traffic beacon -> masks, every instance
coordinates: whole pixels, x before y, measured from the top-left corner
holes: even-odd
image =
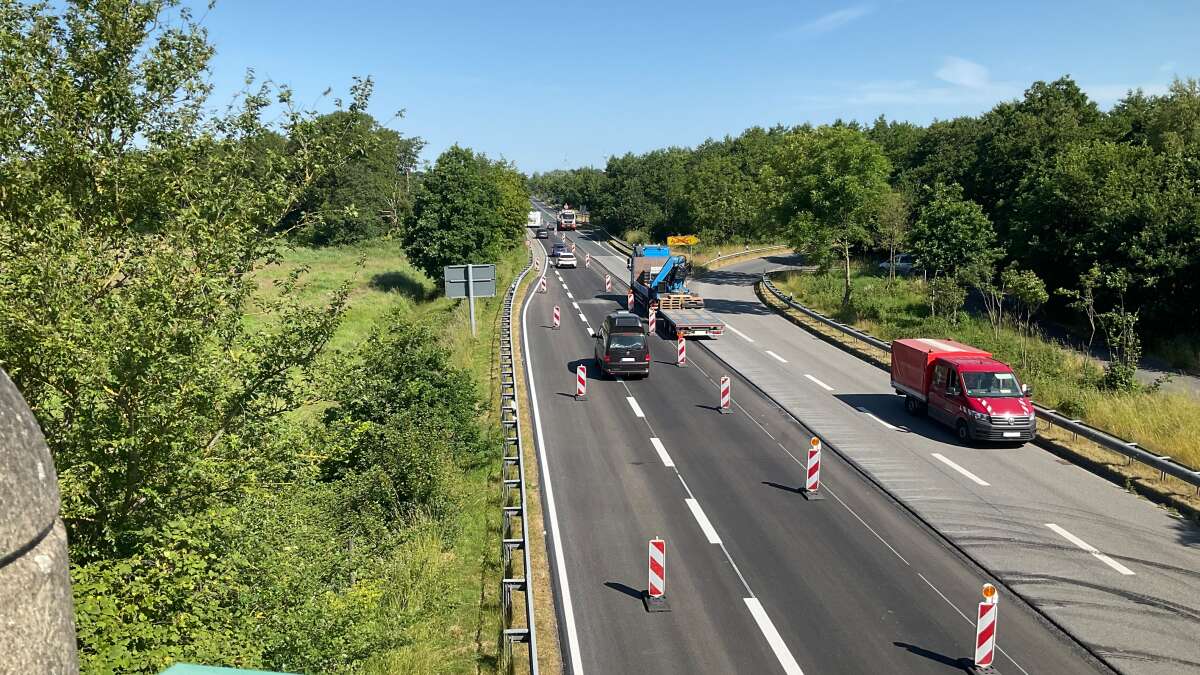
[[[805,467],[806,474],[804,487],[801,493],[804,498],[810,501],[820,500],[824,498],[820,491],[820,474],[822,445],[820,438],[813,436],[810,441],[810,447],[807,452]]]
[[[998,593],[996,587],[990,583],[985,583],[982,587],[983,600],[978,606],[973,671],[982,674],[990,674],[998,672],[993,668],[998,612]]]

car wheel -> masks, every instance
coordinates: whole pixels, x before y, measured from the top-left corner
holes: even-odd
[[[956,426],[956,434],[959,442],[965,445],[971,445],[971,439],[969,429],[965,421],[959,420]]]
[[[908,414],[915,416],[919,415],[921,411],[921,404],[919,400],[911,396],[906,396],[905,401],[905,409]]]

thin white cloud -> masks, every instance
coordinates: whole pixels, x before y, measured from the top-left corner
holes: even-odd
[[[993,85],[987,68],[975,62],[955,56],[950,56],[945,59],[942,66],[934,73],[937,78],[952,84],[973,89],[984,89]]]
[[[874,11],[874,7],[869,5],[859,5],[838,10],[824,15],[800,26],[793,31],[796,35],[816,35],[825,33],[835,30],[867,15]]]
[[[1177,68],[1177,63],[1174,61],[1167,61],[1160,65],[1159,70],[1162,72],[1174,72]]]
[[[1169,88],[1168,84],[1154,83],[1148,83],[1136,85],[1122,84],[1081,84],[1080,87],[1095,101],[1102,107],[1106,107],[1117,102],[1126,97],[1129,92],[1140,89],[1146,96],[1161,96],[1168,93]]]

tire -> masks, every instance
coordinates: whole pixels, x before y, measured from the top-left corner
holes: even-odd
[[[968,427],[965,421],[959,420],[956,425],[956,435],[960,443],[968,446],[972,445],[972,441]]]
[[[907,413],[914,416],[918,416],[921,414],[923,406],[919,400],[912,396],[905,396],[905,409]]]

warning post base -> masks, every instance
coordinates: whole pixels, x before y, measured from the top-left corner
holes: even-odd
[[[824,500],[824,496],[820,491],[815,491],[801,490],[801,494],[806,500],[811,501],[817,501]]]
[[[643,592],[643,599],[645,606],[647,612],[667,612],[672,611],[665,596],[655,597],[650,596],[648,592]]]

